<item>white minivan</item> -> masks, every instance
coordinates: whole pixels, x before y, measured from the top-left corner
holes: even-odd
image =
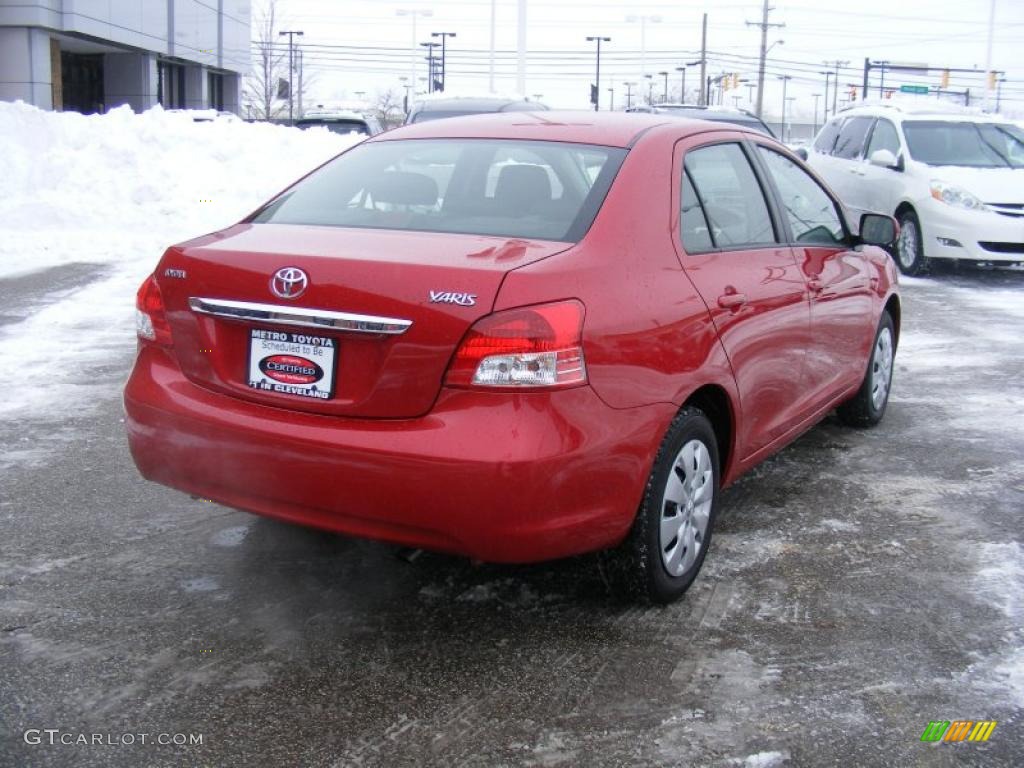
[[[901,229],[894,256],[902,272],[911,275],[922,273],[931,259],[950,259],[992,263],[1024,263],[1024,129],[1000,117],[964,111],[942,104],[925,107],[894,104],[855,107],[842,111],[824,125],[807,154],[808,162],[838,194],[857,222],[863,212],[889,213],[898,219]]]

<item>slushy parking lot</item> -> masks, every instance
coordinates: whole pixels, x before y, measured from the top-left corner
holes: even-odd
[[[463,559],[424,554],[408,562],[390,548],[259,519],[146,483],[134,471],[125,444],[119,393],[133,355],[130,346],[80,372],[94,382],[95,412],[83,417],[58,411],[5,420],[0,581],[0,763],[7,765],[584,765],[1020,765],[1024,670],[1020,512],[1024,502],[1024,398],[1019,383],[1024,367],[1024,271],[998,269],[904,280],[905,317],[889,414],[877,429],[856,432],[828,420],[728,490],[706,568],[684,600],[665,608],[639,607],[610,598],[596,557],[526,567],[477,566]],[[38,307],[101,275],[78,266],[0,284],[3,297]],[[987,743],[921,743],[929,721],[996,720]],[[26,744],[28,729],[59,729],[71,743],[82,734],[101,734],[115,745]],[[202,735],[200,745],[153,745],[164,734]],[[147,744],[119,745],[122,734],[148,734]]]

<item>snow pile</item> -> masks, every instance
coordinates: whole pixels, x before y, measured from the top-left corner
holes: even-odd
[[[356,139],[326,132],[304,132],[283,126],[224,121],[194,122],[188,114],[167,112],[157,108],[138,116],[125,106],[102,116],[45,112],[21,103],[0,103],[0,133],[4,148],[0,158],[0,277],[69,261],[118,261],[138,255],[132,252],[120,254],[90,247],[101,238],[144,237],[162,247],[233,223],[290,182],[353,143]],[[59,244],[71,245],[68,232],[79,238],[80,248],[54,248]],[[155,261],[160,252],[145,255]]]
[[[233,224],[292,181],[357,141],[358,137],[270,125],[228,121],[194,122],[189,115],[155,109],[138,116],[125,107],[100,116],[45,112],[24,104],[0,102],[0,279],[18,277],[14,305],[2,307],[3,313],[26,318],[0,325],[0,365],[16,361],[21,368],[47,372],[29,387],[10,388],[0,404],[0,418],[44,417],[59,420],[110,396],[110,365],[127,366],[134,347],[134,292],[168,245]],[[92,279],[62,293],[50,293],[56,274],[33,277],[34,273],[72,263],[91,265]]]

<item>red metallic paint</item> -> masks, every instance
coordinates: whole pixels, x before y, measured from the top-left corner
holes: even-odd
[[[895,291],[895,269],[880,248],[775,247],[727,254],[686,254],[678,237],[681,160],[688,148],[723,139],[772,142],[716,124],[639,115],[512,113],[411,125],[373,139],[492,137],[581,142],[632,147],[589,233],[576,245],[460,235],[241,224],[168,250],[156,273],[174,336],[173,349],[143,342],[125,393],[129,445],[144,477],[259,514],[335,531],[498,561],[538,561],[611,546],[623,539],[636,512],[658,445],[671,419],[694,392],[710,385],[725,394],[733,426],[723,484],[793,439],[857,389],[882,308]],[[331,402],[300,400],[244,387],[247,325],[198,316],[186,307],[189,295],[273,302],[266,288],[269,274],[287,264],[309,271],[312,285],[294,304],[413,319],[406,335],[386,339],[338,334],[337,394]],[[472,323],[489,312],[570,299],[582,301],[588,385],[541,392],[492,392],[442,386],[451,356]],[[427,304],[427,288],[478,294],[473,308]],[[162,278],[164,268],[185,269],[188,280]],[[747,302],[727,306],[741,292]]]

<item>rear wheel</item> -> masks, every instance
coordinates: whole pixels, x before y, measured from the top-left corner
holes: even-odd
[[[927,270],[928,262],[924,255],[923,238],[920,223],[918,218],[913,210],[905,210],[899,217],[900,233],[895,245],[895,259],[901,272],[910,276],[918,275]]]
[[[895,333],[893,321],[889,313],[884,311],[875,337],[867,369],[861,386],[856,395],[837,409],[840,419],[849,426],[866,427],[875,425],[882,419],[887,405],[892,379],[895,348]]]
[[[611,555],[616,580],[632,597],[668,604],[680,597],[691,585],[700,571],[708,550],[719,499],[719,457],[716,439],[711,423],[699,408],[686,407],[672,422],[656,457],[643,499],[629,536]]]

